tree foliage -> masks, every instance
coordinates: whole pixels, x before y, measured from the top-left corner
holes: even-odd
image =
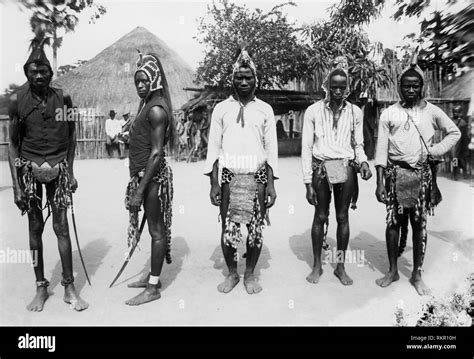
[[[456,72],[456,67],[466,65],[472,64],[474,59],[474,29],[472,25],[472,20],[474,16],[474,5],[470,4],[457,13],[449,14],[441,12],[434,12],[430,18],[426,19],[421,22],[421,31],[420,40],[427,45],[421,55],[424,61],[426,61],[429,67],[438,66],[442,66],[444,74]]]
[[[21,0],[20,5],[33,12],[30,18],[30,24],[34,37],[33,41],[40,41],[44,39],[46,44],[50,45],[53,50],[53,70],[56,75],[57,71],[57,49],[61,47],[63,40],[63,36],[59,35],[59,31],[63,31],[66,33],[74,31],[79,21],[78,15],[86,9],[91,10],[90,23],[94,22],[106,13],[106,8],[103,6],[94,2],[94,0]]]
[[[361,25],[368,22],[373,17],[378,15],[383,5],[383,1],[376,1],[366,0],[362,1],[348,0],[342,0],[339,4],[331,8],[331,15],[329,20],[306,26],[303,30],[303,34],[308,41],[307,54],[310,67],[314,70],[314,79],[316,88],[320,88],[331,63],[336,56],[344,56],[348,59],[350,75],[352,79],[351,92],[355,98],[363,94],[370,98],[376,98],[377,87],[390,87],[391,80],[384,66],[375,60],[376,55],[383,55],[383,46],[379,43],[371,43],[366,33],[361,29]]]
[[[260,9],[250,10],[244,5],[238,5],[226,0],[220,0],[208,6],[208,14],[199,20],[198,34],[195,38],[205,46],[205,55],[197,70],[196,82],[214,86],[230,86],[232,66],[235,61],[240,41],[248,41],[250,51],[257,68],[260,88],[268,88],[285,85],[288,81],[308,73],[303,47],[297,37],[297,30],[282,11],[285,6],[296,6],[291,1],[274,7],[269,12],[265,12]]]
[[[342,28],[351,27],[366,24],[379,16],[381,11],[383,8],[385,0],[342,0],[337,4],[332,6],[330,9],[331,20],[334,25]]]

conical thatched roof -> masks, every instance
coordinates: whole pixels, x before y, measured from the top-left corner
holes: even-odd
[[[83,108],[93,108],[105,114],[111,109],[115,110],[120,117],[122,113],[129,112],[136,113],[138,107],[139,99],[134,86],[133,77],[138,56],[137,49],[141,50],[144,54],[148,52],[156,53],[162,63],[170,89],[173,109],[178,109],[186,102],[193,97],[192,93],[186,92],[183,88],[192,86],[194,75],[192,70],[177,53],[166,45],[163,41],[143,27],[137,27],[81,66],[58,78],[53,82],[53,86],[61,88],[71,95],[74,105]]]

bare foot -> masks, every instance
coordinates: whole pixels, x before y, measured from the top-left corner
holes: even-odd
[[[411,277],[409,281],[415,288],[417,292],[420,296],[429,295],[431,294],[431,291],[426,285],[420,277],[419,278]]]
[[[150,275],[148,274],[147,276],[137,281],[131,283],[126,286],[129,288],[146,288],[148,284]],[[161,282],[159,279],[158,284],[158,288],[161,288]]]
[[[147,303],[152,301],[157,300],[161,297],[161,295],[157,286],[153,285],[147,285],[146,289],[138,295],[126,301],[125,304],[132,306],[135,306]]]
[[[262,288],[258,283],[258,279],[253,273],[248,275],[244,276],[244,285],[248,294],[255,294],[259,293],[262,289]]]
[[[353,280],[349,277],[345,271],[345,268],[341,266],[336,266],[336,269],[334,270],[334,274],[340,281],[343,285],[348,286],[353,284]]]
[[[240,280],[240,276],[236,273],[232,274],[230,274],[225,278],[224,282],[220,283],[217,288],[219,292],[224,293],[229,293],[237,284]]]
[[[388,273],[383,277],[376,280],[376,284],[383,288],[388,286],[393,282],[398,281],[400,277],[399,276],[398,271],[394,272],[390,272]]]
[[[66,303],[70,304],[71,308],[77,310],[75,311],[80,311],[84,310],[88,308],[89,304],[80,297],[76,292],[76,290],[73,283],[69,284],[65,287],[65,293],[63,299]]]
[[[306,280],[310,283],[316,284],[319,282],[320,278],[323,273],[323,269],[321,267],[319,270],[315,268],[314,267],[312,271],[306,278]]]
[[[39,312],[43,310],[44,304],[48,298],[49,296],[48,292],[46,287],[37,287],[35,296],[31,303],[26,306],[27,310],[30,311],[35,312]]]

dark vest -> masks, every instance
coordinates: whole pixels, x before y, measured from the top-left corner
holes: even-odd
[[[17,91],[17,113],[20,120],[21,142],[20,153],[22,157],[35,163],[41,165],[46,161],[49,165],[54,166],[66,158],[68,150],[69,140],[69,125],[64,115],[61,122],[56,119],[56,109],[64,110],[64,99],[62,90],[53,88],[49,88],[45,109],[43,110],[38,106],[39,100],[33,97],[31,90],[29,86],[24,86]]]
[[[148,116],[150,109],[155,106],[158,106],[164,109],[168,116],[168,118],[171,116],[170,109],[164,99],[156,92],[151,99],[144,106],[131,126],[130,132],[129,151],[129,166],[130,176],[132,177],[145,168],[149,159],[152,147],[151,142],[151,136],[152,128]],[[167,138],[165,138],[164,145],[167,142]]]

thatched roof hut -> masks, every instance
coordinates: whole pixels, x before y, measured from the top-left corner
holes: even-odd
[[[137,27],[81,66],[56,79],[52,85],[62,88],[71,95],[74,105],[83,108],[92,108],[106,115],[112,108],[120,115],[126,112],[136,112],[139,100],[133,81],[133,76],[138,55],[137,48],[144,53],[153,52],[158,55],[163,66],[166,77],[170,86],[173,108],[178,109],[194,96],[183,88],[193,86],[194,72],[176,52],[166,45],[163,41],[143,27]]]

